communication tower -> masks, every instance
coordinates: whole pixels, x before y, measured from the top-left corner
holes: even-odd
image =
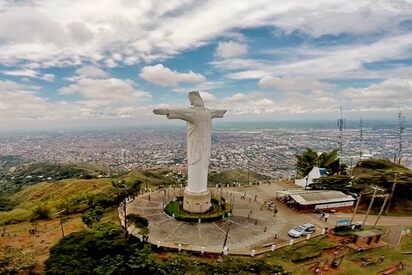
[[[397,164],[401,164],[402,152],[403,138],[402,140],[405,127],[404,124],[405,118],[402,113],[401,110],[398,114],[397,137],[398,135],[398,146],[396,156],[396,160]]]
[[[340,119],[337,120],[337,126],[339,130],[339,150],[342,155],[343,149],[343,132],[345,128],[346,130],[346,120],[343,118],[342,107],[340,104]]]
[[[362,153],[363,137],[363,121],[364,120],[360,119],[360,125],[359,123],[360,133],[360,140],[359,155],[360,158],[358,159],[362,160]]]

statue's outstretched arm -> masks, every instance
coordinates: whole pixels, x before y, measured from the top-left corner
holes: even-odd
[[[155,109],[152,111],[156,114],[161,115],[167,115],[167,118],[170,119],[181,119],[190,122],[192,122],[193,121],[194,111],[188,108],[186,109]]]
[[[228,111],[226,110],[211,110],[212,112],[212,119],[215,118],[223,118],[224,114]]]

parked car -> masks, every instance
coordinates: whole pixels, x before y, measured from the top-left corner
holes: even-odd
[[[306,223],[301,225],[293,227],[288,233],[288,235],[292,237],[297,238],[303,236],[307,236],[305,235],[311,234],[315,231],[315,227],[314,225],[309,223]]]

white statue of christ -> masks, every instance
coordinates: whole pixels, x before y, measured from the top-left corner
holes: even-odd
[[[153,112],[158,115],[166,115],[168,119],[180,119],[187,122],[187,154],[188,176],[188,184],[186,188],[189,193],[201,193],[207,191],[207,184],[209,160],[211,153],[211,141],[212,119],[217,118],[223,118],[223,116],[226,112],[226,110],[221,110],[209,109],[204,106],[204,103],[198,91],[193,91],[187,94],[192,107],[182,109],[154,109]]]

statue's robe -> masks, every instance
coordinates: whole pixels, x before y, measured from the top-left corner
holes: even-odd
[[[212,120],[214,118],[222,118],[226,110],[219,110],[209,109],[205,107],[189,107],[191,108],[179,109],[169,109],[167,117],[170,119],[180,119],[187,122],[187,153],[188,175],[188,184],[187,189],[192,192],[201,192],[207,190],[207,183],[209,160],[211,153],[211,142]]]

